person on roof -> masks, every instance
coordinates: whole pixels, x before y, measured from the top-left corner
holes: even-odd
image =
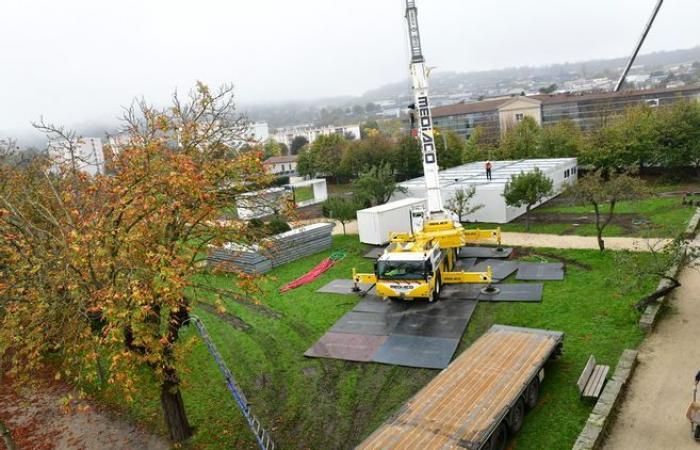
[[[487,180],[491,181],[492,179],[492,164],[490,160],[488,160],[485,165]]]

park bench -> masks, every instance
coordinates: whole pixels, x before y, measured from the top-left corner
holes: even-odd
[[[592,354],[578,380],[577,385],[582,398],[593,398],[597,399],[600,395],[603,389],[610,367],[605,365],[598,365],[595,358]]]

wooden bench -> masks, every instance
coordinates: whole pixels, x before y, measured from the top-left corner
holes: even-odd
[[[603,365],[598,365],[595,358],[592,354],[577,382],[577,385],[582,398],[593,398],[597,399],[601,395],[610,367]]]

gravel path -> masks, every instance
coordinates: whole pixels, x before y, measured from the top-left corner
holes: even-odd
[[[23,388],[17,389],[9,383],[6,377],[0,380],[0,416],[11,433],[19,450],[167,450],[171,447],[165,440],[115,417],[87,401],[72,401],[69,409],[62,407],[62,402],[70,392],[68,388],[57,382],[43,382],[34,389]],[[0,449],[4,450],[4,445],[0,440]]]
[[[673,295],[670,302],[671,310],[667,316],[663,317],[652,335],[646,338],[639,350],[639,365],[632,379],[604,448],[608,450],[641,450],[650,449],[698,450],[700,445],[694,441],[690,433],[690,426],[685,416],[687,408],[692,399],[692,388],[694,376],[700,368],[700,272],[697,267],[685,269],[680,278],[682,285]]]

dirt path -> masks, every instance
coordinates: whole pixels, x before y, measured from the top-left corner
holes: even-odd
[[[61,401],[71,391],[59,383],[43,384],[36,389],[14,389],[5,378],[0,381],[0,417],[10,430],[19,450],[90,450],[94,449],[109,450],[167,450],[171,446],[161,438],[116,418],[85,401],[73,402],[69,411],[63,408]],[[0,440],[0,450],[5,450],[4,445]]]
[[[698,450],[700,445],[693,440],[685,414],[692,397],[693,378],[700,368],[700,271],[696,268],[686,268],[680,279],[683,286],[676,291],[671,300],[671,310],[667,316],[662,318],[654,333],[647,338],[640,347],[639,363],[604,449],[609,450],[638,450],[651,449]]]

